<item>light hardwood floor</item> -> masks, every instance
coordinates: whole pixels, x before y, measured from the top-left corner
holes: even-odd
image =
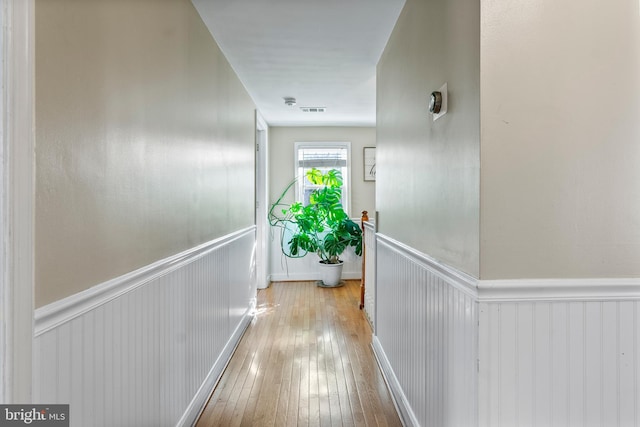
[[[274,282],[268,289],[258,291],[257,316],[247,330],[196,426],[400,426],[401,424],[370,347],[371,329],[359,307],[359,281],[347,281],[345,286],[333,289],[320,288],[311,282]]]

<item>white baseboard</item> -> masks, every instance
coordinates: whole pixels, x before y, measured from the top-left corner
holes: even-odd
[[[449,427],[473,425],[477,424],[477,350],[478,306],[475,280],[464,273],[444,265],[421,253],[389,238],[377,234],[376,259],[377,269],[375,285],[375,294],[378,301],[375,312],[376,322],[374,348],[406,425]]]
[[[307,281],[320,280],[320,274],[310,273],[293,273],[289,274],[274,274],[270,275],[269,280],[273,282],[280,281]],[[346,280],[357,280],[361,279],[361,272],[360,274],[352,272],[343,272],[342,278]]]
[[[250,268],[255,242],[255,227],[249,227],[92,288],[86,291],[42,308],[37,313],[37,334],[34,339],[34,402],[69,403],[72,413],[71,427],[94,425],[97,418],[105,425],[188,425],[196,419],[249,322],[255,306],[256,286],[254,273]]]
[[[186,426],[192,426],[196,423],[221,377],[223,373],[230,361],[244,333],[254,318],[255,304],[245,314],[241,322],[232,335],[218,358],[214,364],[194,397],[185,411],[182,417],[176,425],[181,427]]]
[[[376,359],[385,380],[391,392],[391,396],[398,413],[404,426],[414,426],[418,427],[420,425],[410,405],[387,357],[378,339],[374,335],[371,346]]]
[[[481,427],[527,425],[586,425],[595,419],[602,425],[636,426],[640,412],[640,278],[590,278],[477,280],[388,237],[377,234],[376,324],[373,348],[405,424],[443,426],[473,425]]]

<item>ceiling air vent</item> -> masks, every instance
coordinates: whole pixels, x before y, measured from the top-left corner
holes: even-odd
[[[324,107],[300,107],[301,111],[307,113],[324,113],[326,110],[326,108]]]

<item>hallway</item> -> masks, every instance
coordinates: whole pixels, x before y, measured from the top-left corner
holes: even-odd
[[[1,12],[3,45],[2,228],[0,303],[0,403],[70,405],[70,427],[192,427],[212,396],[200,425],[398,425],[396,410],[406,426],[640,426],[640,11],[639,0],[592,2],[542,0],[510,2],[451,0],[352,0],[335,2],[192,0],[5,0]],[[375,280],[375,337],[357,307],[357,282],[338,290],[316,289],[312,283],[290,282],[257,293],[259,313],[255,319],[256,289],[265,280],[313,280],[313,257],[296,261],[287,272],[266,238],[264,210],[297,174],[296,143],[350,144],[347,213],[354,218],[367,209],[374,223],[369,238],[375,257],[366,278]],[[372,355],[377,357],[393,392],[395,409]],[[428,111],[432,96],[445,104],[437,115]],[[266,134],[256,142],[257,121]],[[376,176],[364,173],[375,160]],[[238,43],[237,56],[226,41]]]
[[[346,286],[334,289],[319,288],[312,282],[275,282],[267,289],[258,291],[257,315],[247,330],[197,424],[198,427],[219,426],[313,426],[317,425],[346,426],[397,426],[401,424],[370,347],[372,330],[359,307],[359,281],[346,281]]]

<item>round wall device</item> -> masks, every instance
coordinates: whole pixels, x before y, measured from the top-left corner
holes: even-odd
[[[437,114],[440,112],[442,105],[442,96],[441,92],[437,91],[435,91],[431,93],[429,106],[429,112],[433,114]]]

